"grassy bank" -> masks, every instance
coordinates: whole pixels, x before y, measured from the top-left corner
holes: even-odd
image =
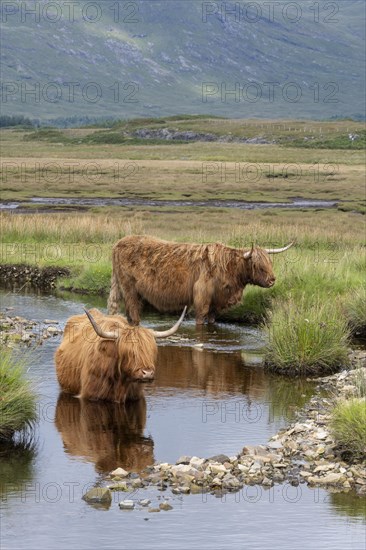
[[[11,439],[14,433],[22,430],[33,423],[36,419],[36,396],[30,384],[24,377],[24,362],[14,357],[10,351],[1,347],[0,370],[0,439]]]

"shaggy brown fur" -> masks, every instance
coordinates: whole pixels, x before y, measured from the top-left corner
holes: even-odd
[[[108,302],[108,311],[112,314],[118,313],[120,301],[124,300],[128,320],[133,324],[139,324],[143,299],[148,302],[161,312],[178,311],[186,305],[194,306],[197,324],[202,324],[207,319],[209,323],[213,323],[217,313],[241,301],[243,290],[248,283],[267,288],[273,285],[275,280],[269,255],[263,249],[255,248],[250,259],[244,259],[245,250],[228,247],[219,243],[203,245],[193,244],[180,244],[163,241],[147,236],[128,236],[117,242],[113,249],[113,268],[111,289]]]
[[[62,342],[55,354],[56,370],[58,380],[62,389],[66,392],[87,399],[99,399],[118,402],[141,399],[143,393],[142,384],[138,382],[145,378],[144,371],[154,375],[157,355],[157,345],[152,331],[142,327],[131,327],[123,316],[107,316],[94,308],[90,312],[103,331],[118,331],[118,340],[101,339],[95,332],[85,314],[73,316],[67,321]]]
[[[62,437],[66,452],[74,456],[78,456],[94,463],[98,472],[109,472],[118,467],[122,467],[128,471],[139,471],[154,463],[153,442],[151,438],[143,436],[146,420],[146,401],[143,396],[138,402],[121,404],[100,401],[96,402],[78,399],[65,393],[61,393],[57,403],[55,418],[55,424]]]

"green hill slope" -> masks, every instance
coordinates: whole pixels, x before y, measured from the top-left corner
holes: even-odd
[[[204,2],[197,0],[75,2],[73,9],[70,2],[29,1],[3,3],[1,43],[2,55],[2,114],[21,114],[42,120],[76,116],[103,117],[165,116],[176,113],[207,113],[231,117],[304,118],[361,117],[364,111],[364,28],[365,4],[363,0],[339,0],[335,2],[313,2],[305,0],[295,2]]]

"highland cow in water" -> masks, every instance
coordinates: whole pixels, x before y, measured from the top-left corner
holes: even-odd
[[[252,248],[248,250],[229,247],[219,243],[211,244],[181,244],[163,241],[147,236],[128,236],[118,241],[113,248],[112,281],[108,304],[109,314],[116,314],[123,298],[128,321],[135,325],[139,324],[143,301],[147,302],[161,312],[176,312],[186,305],[194,307],[197,324],[203,324],[206,320],[210,323],[214,323],[218,313],[240,302],[245,285],[251,284],[266,288],[273,286],[275,279],[269,254],[273,254],[283,252],[291,247],[293,243],[278,249],[270,249]]]
[[[95,309],[86,312],[86,314],[73,316],[67,321],[62,342],[55,354],[56,371],[58,380],[61,387],[65,392],[87,399],[121,402],[137,400],[144,396],[141,382],[154,379],[157,350],[156,338],[165,338],[175,333],[183,320],[186,309],[185,307],[179,320],[171,329],[164,331],[156,331],[139,326],[130,326],[126,319],[120,315],[108,316]]]

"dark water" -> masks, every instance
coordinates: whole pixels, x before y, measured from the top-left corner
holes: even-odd
[[[53,355],[60,337],[47,341],[28,357],[28,374],[39,392],[39,422],[33,442],[21,443],[9,449],[0,448],[1,504],[1,548],[17,549],[172,548],[255,548],[308,549],[312,548],[365,549],[365,502],[353,496],[333,494],[300,486],[277,485],[269,490],[251,486],[220,500],[211,495],[191,495],[179,497],[152,489],[136,491],[132,499],[150,498],[155,507],[164,496],[170,496],[173,511],[150,515],[146,510],[120,511],[117,504],[126,494],[115,494],[110,509],[95,509],[80,499],[87,489],[103,481],[103,474],[118,466],[137,471],[155,461],[174,462],[182,454],[208,457],[218,453],[235,454],[246,444],[263,443],[291,418],[294,410],[308,399],[314,390],[310,384],[265,375],[260,361],[265,340],[257,330],[237,325],[218,325],[197,330],[192,321],[185,321],[178,337],[159,346],[157,374],[154,383],[145,385],[146,400],[125,409],[115,404],[83,403],[74,398],[60,394],[54,372]],[[104,300],[70,296],[65,300],[51,296],[10,294],[1,293],[1,307],[15,307],[12,312],[40,322],[47,318],[58,320],[62,326],[70,315],[80,312],[82,305],[104,307]],[[145,324],[152,327],[167,327],[171,320],[150,314]]]
[[[0,202],[0,210],[7,210],[19,212],[29,211],[23,207],[26,201],[31,204],[39,204],[43,212],[45,207],[54,208],[68,208],[66,210],[82,208],[108,206],[144,206],[163,207],[167,206],[176,207],[201,207],[224,208],[237,208],[247,210],[255,209],[278,208],[331,208],[336,206],[339,201],[317,200],[297,198],[290,202],[259,202],[228,200],[203,200],[199,201],[187,200],[159,200],[140,198],[47,198],[35,197],[25,201],[6,201]],[[34,208],[30,211],[34,212]]]

